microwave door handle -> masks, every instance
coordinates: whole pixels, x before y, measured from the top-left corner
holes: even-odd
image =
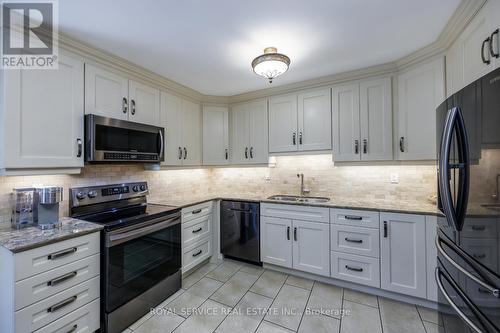
[[[467,209],[469,193],[470,171],[470,163],[468,137],[462,112],[460,108],[457,108],[456,127],[458,151],[458,164],[456,167],[458,170],[458,183],[457,206],[457,214],[459,226],[458,230],[462,229],[465,219]]]
[[[163,157],[164,151],[164,140],[162,131],[161,128],[158,132],[160,139],[160,146],[159,151],[158,158],[160,161]]]

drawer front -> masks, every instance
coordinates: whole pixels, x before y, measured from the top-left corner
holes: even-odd
[[[347,254],[331,251],[331,277],[370,286],[380,288],[380,263],[379,259],[361,256],[351,254]]]
[[[16,332],[32,332],[64,316],[90,302],[99,298],[99,293],[100,281],[99,277],[95,277],[74,287],[67,289],[57,294],[32,305],[15,312],[15,322]]]
[[[211,256],[212,252],[212,246],[210,238],[203,240],[199,243],[189,247],[183,252],[182,271],[183,273],[189,270],[205,260]]]
[[[72,287],[89,279],[98,276],[100,272],[100,255],[96,254],[91,256],[54,269],[20,281],[15,283],[15,311],[32,304],[58,293],[68,288]]]
[[[497,227],[498,219],[484,218],[468,218],[467,222],[464,226],[461,234],[463,237],[474,238],[497,238]]]
[[[212,215],[206,215],[208,216],[201,217],[188,222],[182,225],[183,229],[182,239],[183,241],[183,246],[186,247],[195,243],[199,241],[200,239],[208,237],[211,233]]]
[[[354,254],[372,257],[379,258],[380,241],[378,229],[374,229],[341,225],[334,225],[332,224],[330,229],[331,235],[331,250],[339,252]]]
[[[182,223],[185,223],[194,219],[211,214],[212,210],[213,202],[209,201],[210,202],[206,202],[192,206],[184,208],[181,211],[182,219]]]
[[[94,332],[100,328],[100,300],[98,299],[93,301],[49,324],[34,333],[66,333],[70,332],[75,333],[90,333]]]
[[[330,217],[331,223],[345,225],[362,227],[373,228],[379,229],[379,222],[380,216],[379,212],[360,210],[333,209],[332,209],[330,211]]]
[[[91,255],[100,253],[100,232],[70,239],[56,243],[15,254],[15,280],[18,281],[56,268],[78,260],[82,259]]]
[[[462,238],[461,242],[464,250],[484,265],[490,268],[491,270],[496,271],[498,267],[498,245],[496,239],[480,239]]]
[[[329,208],[294,205],[273,204],[263,203],[261,206],[261,215],[264,216],[282,218],[296,220],[301,220],[324,223],[329,223],[330,218],[329,215]]]

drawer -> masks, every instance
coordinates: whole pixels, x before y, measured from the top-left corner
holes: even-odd
[[[70,239],[34,249],[14,254],[15,266],[15,282],[37,274],[48,271],[75,261],[82,259],[91,255],[100,253],[100,232]]]
[[[100,255],[96,254],[91,256],[54,269],[20,281],[15,283],[15,311],[32,304],[51,296],[94,277],[99,275],[100,271]]]
[[[212,243],[209,237],[206,239],[202,240],[198,243],[185,249],[183,254],[182,267],[182,272],[190,271],[189,270],[205,260],[211,256],[212,252]]]
[[[378,229],[380,216],[379,212],[360,210],[333,209],[332,209],[330,211],[330,219],[331,223],[336,224],[355,226],[361,227],[374,228]]]
[[[339,252],[354,254],[372,257],[379,258],[380,241],[379,230],[375,229],[332,224],[330,228],[331,238],[331,250]]]
[[[301,220],[325,223],[329,223],[330,218],[329,215],[329,210],[328,208],[297,205],[271,204],[267,203],[262,203],[260,207],[261,209],[261,215],[264,216],[282,218],[296,220]]]
[[[466,224],[465,224],[461,233],[462,237],[475,238],[497,238],[497,227],[498,219],[492,218],[468,218]]]
[[[97,299],[60,318],[38,330],[34,333],[66,333],[70,332],[75,333],[90,333],[94,332],[100,328],[100,300]]]
[[[194,219],[198,218],[202,216],[208,215],[212,213],[212,209],[213,203],[212,201],[207,201],[209,202],[206,202],[182,209],[181,211],[182,219],[182,223],[185,223]]]
[[[186,247],[195,243],[201,239],[207,237],[211,234],[212,226],[212,215],[205,215],[207,216],[200,217],[188,222],[182,224],[183,231],[182,232],[182,238],[183,246]]]
[[[100,281],[99,277],[95,277],[78,285],[74,286],[46,299],[15,312],[15,322],[16,332],[32,332],[64,316],[90,302],[99,298]]]
[[[378,288],[380,288],[380,263],[379,259],[373,258],[350,254],[341,253],[331,251],[331,277],[344,280]]]
[[[491,270],[496,271],[498,266],[497,262],[498,260],[498,250],[497,239],[482,239],[462,238],[461,242],[464,250],[475,258],[475,259],[491,269]]]

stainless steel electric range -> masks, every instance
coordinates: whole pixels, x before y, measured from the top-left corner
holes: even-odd
[[[164,300],[181,288],[181,236],[180,209],[174,207],[147,203],[148,186],[146,182],[138,182],[100,186],[82,187],[70,189],[70,216],[76,218],[101,224],[105,227],[101,239],[101,331],[110,333],[121,332]]]

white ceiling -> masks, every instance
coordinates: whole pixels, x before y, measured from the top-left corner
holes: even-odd
[[[393,61],[435,41],[461,0],[217,0],[59,0],[60,31],[68,35],[126,59],[204,94],[226,96],[269,87],[269,83],[252,72],[250,64],[253,58],[261,54],[265,47],[273,46],[292,59],[289,71],[274,81],[273,86],[300,81]]]

